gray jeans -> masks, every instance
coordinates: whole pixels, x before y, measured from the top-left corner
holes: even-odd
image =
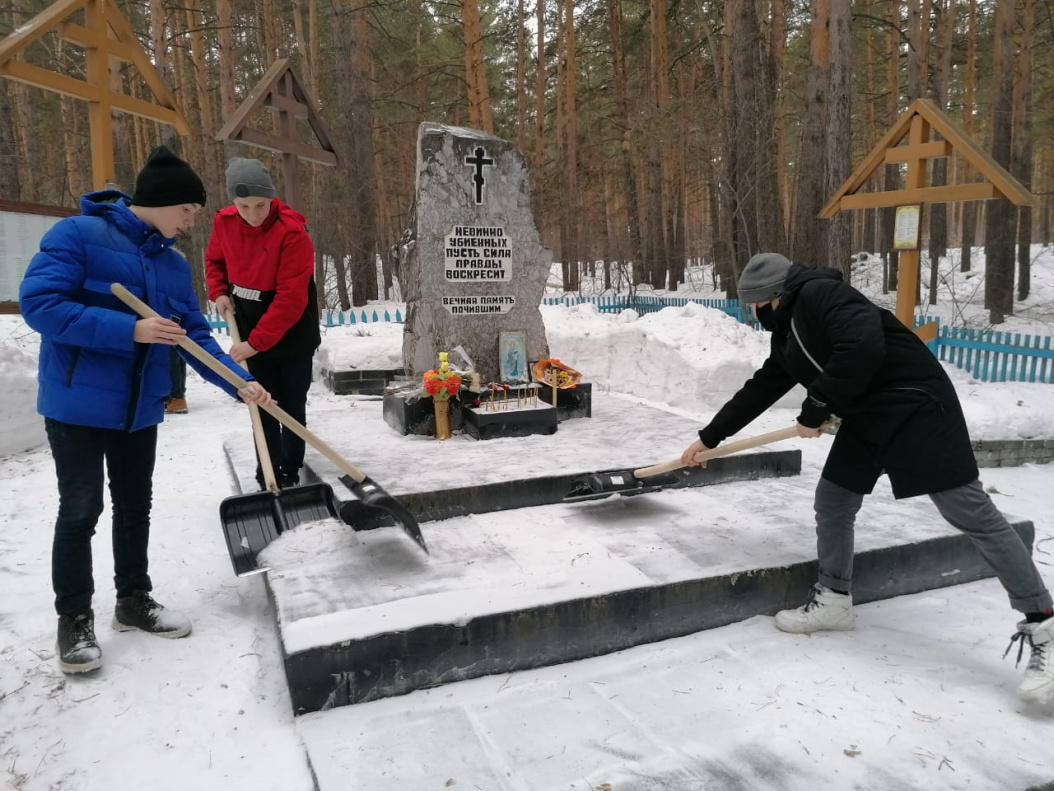
[[[1007,591],[1012,607],[1021,612],[1042,612],[1052,607],[1052,597],[1046,589],[1027,547],[984,490],[978,479],[966,485],[928,495],[947,522],[967,535]],[[854,548],[854,524],[864,496],[839,486],[821,477],[816,489],[814,505],[817,524],[817,548],[819,563],[818,583],[843,592],[851,590]]]

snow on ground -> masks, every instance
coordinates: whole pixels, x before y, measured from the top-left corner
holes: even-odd
[[[987,582],[861,607],[859,633],[801,638],[776,634],[766,618],[607,657],[504,678],[481,679],[293,723],[269,605],[259,578],[234,578],[217,521],[217,502],[235,491],[221,445],[246,420],[243,408],[192,374],[188,380],[189,415],[172,417],[161,428],[155,490],[151,569],[159,599],[190,614],[196,629],[186,641],[112,632],[108,512],[100,521],[95,551],[97,625],[105,656],[104,669],[88,678],[65,678],[54,662],[49,556],[56,501],[53,467],[32,405],[36,338],[17,317],[0,317],[0,369],[5,381],[0,424],[0,790],[248,789],[306,790],[314,786],[303,742],[334,745],[327,755],[311,756],[325,788],[577,789],[828,788],[1011,788],[1054,780],[1054,714],[1020,708],[1012,693],[1020,674],[998,658],[1015,620],[997,584]],[[552,352],[606,391],[663,408],[686,419],[685,442],[765,355],[765,338],[718,314],[694,306],[647,316],[603,316],[588,309],[544,309]],[[1054,386],[983,383],[951,368],[975,439],[1054,436]],[[1054,582],[1049,505],[1054,468],[982,470],[982,477],[1002,509],[1037,522],[1037,560],[1049,583]],[[341,366],[388,367],[401,342],[397,326],[358,325],[326,331],[326,358]],[[1054,255],[1048,250],[1035,258],[1033,290],[1014,331],[1051,334],[1038,320],[1054,300]],[[503,771],[522,773],[516,783],[451,740],[466,717],[488,757],[514,755]],[[308,414],[346,410],[356,399],[332,395],[315,383]],[[802,486],[811,487],[822,464],[823,445],[803,442]],[[793,399],[752,425],[750,433],[774,429],[794,418]],[[941,302],[940,311],[980,321],[984,310]],[[748,537],[753,516],[747,503],[736,526]],[[967,294],[977,276],[954,279],[955,294]]]

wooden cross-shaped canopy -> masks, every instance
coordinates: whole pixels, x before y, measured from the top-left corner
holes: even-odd
[[[98,189],[115,180],[111,112],[115,109],[173,125],[180,134],[189,134],[190,127],[178,110],[174,99],[137,39],[131,26],[112,0],[59,0],[0,41],[0,76],[88,101],[94,187]],[[86,81],[73,78],[35,66],[17,58],[25,49],[50,31],[55,31],[61,39],[86,49]],[[109,63],[111,58],[133,64],[154,95],[156,104],[111,90],[109,77]],[[85,25],[68,22],[69,17],[82,9],[85,14]]]
[[[1017,205],[1032,205],[1032,196],[1024,186],[972,140],[944,113],[930,99],[918,98],[910,105],[820,212],[821,218],[832,218],[839,210],[885,207],[914,204],[991,199],[1005,197]],[[925,160],[950,156],[958,151],[986,181],[937,186],[925,186]],[[905,189],[864,193],[857,192],[881,166],[902,162],[907,162],[908,172]],[[931,130],[939,133],[944,140],[929,140]],[[899,145],[906,136],[910,139],[906,145]]]
[[[1032,196],[1024,186],[970,138],[930,100],[918,98],[909,106],[819,213],[820,218],[831,218],[843,209],[861,209],[959,201],[1005,198],[1017,205],[1032,205]],[[919,251],[915,249],[901,253],[897,290],[896,315],[907,327],[912,327],[919,274]],[[927,186],[927,160],[949,156],[958,152],[985,180],[978,182],[932,186]],[[860,193],[860,189],[881,166],[907,163],[904,189]],[[920,337],[929,340],[936,336],[936,326],[931,323],[919,330]],[[933,131],[945,139],[930,140]],[[906,136],[908,143],[899,146]]]
[[[238,141],[282,154],[284,197],[287,204],[296,207],[299,202],[297,167],[298,158],[332,167],[338,164],[337,154],[313,99],[296,76],[289,59],[277,59],[216,135],[218,141],[231,140]],[[251,118],[262,106],[278,111],[278,135],[247,127]],[[320,147],[308,145],[298,140],[295,128],[295,118],[306,119]]]

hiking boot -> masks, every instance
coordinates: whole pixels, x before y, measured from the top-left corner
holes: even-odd
[[[1041,704],[1054,700],[1054,616],[1038,623],[1018,622],[1017,627],[1018,631],[1012,637],[1004,657],[1010,652],[1015,641],[1020,641],[1016,665],[1020,662],[1026,641],[1031,649],[1031,655],[1026,668],[1024,678],[1018,689],[1018,697],[1026,702]]]
[[[185,398],[171,398],[166,401],[165,406],[165,414],[186,414],[188,411],[188,405]]]
[[[147,591],[135,591],[133,595],[117,599],[112,626],[119,631],[127,631],[137,629],[166,638],[182,638],[191,632],[191,623],[185,615],[177,611],[167,609],[155,601]]]
[[[60,668],[66,674],[84,673],[98,669],[102,663],[102,653],[94,633],[94,613],[90,610],[75,616],[59,615],[56,649]]]
[[[796,609],[780,611],[775,618],[776,627],[782,631],[793,633],[810,633],[823,630],[841,630],[846,631],[855,629],[855,619],[851,594],[839,594],[817,583],[811,591],[807,603]]]
[[[298,486],[300,482],[298,475],[281,475],[278,484],[280,489],[286,489]]]

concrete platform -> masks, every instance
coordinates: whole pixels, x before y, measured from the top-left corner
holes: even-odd
[[[1001,658],[1014,620],[1001,585],[991,580],[857,607],[855,633],[782,634],[764,617],[577,663],[470,681],[296,718],[319,791],[404,791],[414,789],[505,791],[919,791],[1054,791],[1054,717],[1015,702],[1020,670]]]
[[[800,603],[815,576],[814,528],[811,515],[813,481],[777,476],[783,468],[770,457],[797,454],[795,450],[723,460],[748,480],[730,481],[718,461],[704,472],[722,485],[672,490],[635,497],[472,513],[468,496],[456,500],[468,514],[421,525],[433,554],[427,558],[395,527],[357,532],[334,520],[305,525],[280,537],[266,552],[268,588],[274,602],[292,704],[296,713],[323,710],[472,678],[572,661],[725,625]],[[561,474],[613,468],[612,458],[638,464],[657,462],[655,443],[684,442],[685,419],[633,403],[604,404],[614,418],[605,430],[622,441],[598,448],[594,437],[577,452],[564,429],[593,421],[567,421],[557,435],[478,443],[402,437],[393,446],[376,402],[356,402],[353,434],[342,435],[343,416],[336,411],[313,416],[312,428],[399,498],[426,500],[439,479],[454,493],[467,477],[479,488],[523,489],[530,472],[562,465]],[[989,573],[966,539],[944,523],[926,498],[895,503],[887,491],[868,499],[858,521],[856,600],[863,603],[978,579]],[[347,494],[328,461],[310,453],[311,470],[340,494]],[[240,479],[251,481],[253,458],[230,442],[228,453]],[[1032,525],[1023,521],[1016,526],[1031,545]],[[428,470],[416,476],[404,473],[425,459]],[[429,456],[442,457],[438,471]]]

